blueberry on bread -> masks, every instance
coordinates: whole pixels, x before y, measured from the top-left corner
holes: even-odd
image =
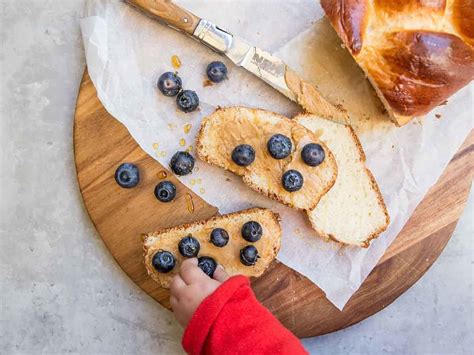
[[[212,258],[211,257],[203,256],[204,257],[199,257],[198,262],[198,267],[207,275],[211,278],[212,278],[215,271],[217,267],[217,265],[216,261]]]
[[[167,273],[171,271],[175,266],[176,260],[173,254],[168,251],[160,250],[158,250],[154,255],[152,259],[152,265],[155,270],[160,273]]]

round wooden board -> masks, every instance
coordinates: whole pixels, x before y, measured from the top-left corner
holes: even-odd
[[[176,201],[169,204],[158,203],[153,194],[153,188],[159,180],[157,173],[165,169],[149,156],[137,145],[124,126],[110,116],[99,101],[94,87],[86,71],[82,81],[77,101],[74,130],[74,151],[79,184],[88,213],[110,252],[122,268],[135,283],[165,307],[170,308],[168,290],[162,289],[147,275],[142,259],[142,247],[141,234],[210,217],[217,213],[217,209],[209,205],[182,185],[173,175],[168,177],[179,187]],[[263,276],[253,281],[252,286],[259,300],[287,327],[301,338],[319,335],[335,331],[356,323],[386,307],[418,280],[435,261],[449,240],[466,202],[473,175],[473,145],[474,135],[472,132],[453,159],[436,185],[432,187],[398,237],[360,288],[341,312],[326,299],[323,291],[297,272],[276,261]],[[141,182],[135,189],[121,189],[114,181],[114,173],[117,166],[124,161],[137,163],[141,173]],[[189,213],[185,194],[191,194],[195,212]]]

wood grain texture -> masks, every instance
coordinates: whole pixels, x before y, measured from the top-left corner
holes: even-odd
[[[127,3],[135,7],[150,17],[154,18],[169,25],[192,35],[200,20],[200,18],[183,8],[175,4],[170,0],[126,0]]]
[[[217,209],[209,205],[186,188],[170,174],[168,178],[176,184],[178,189],[177,200],[168,204],[158,203],[153,194],[154,187],[160,180],[157,174],[165,169],[140,149],[124,127],[106,112],[97,97],[95,89],[86,71],[83,78],[77,102],[74,130],[74,147],[78,181],[88,213],[111,254],[134,282],[165,307],[170,308],[168,291],[160,288],[146,273],[143,261],[141,234],[210,217],[217,213]],[[295,271],[276,261],[263,276],[253,281],[252,286],[259,300],[275,314],[282,323],[300,337],[308,337],[332,332],[358,322],[386,307],[418,280],[435,261],[449,240],[466,202],[473,176],[473,147],[474,135],[472,131],[466,141],[454,157],[436,185],[432,187],[398,237],[341,313],[325,297],[323,291]],[[141,174],[141,183],[134,189],[122,189],[114,182],[114,173],[117,166],[124,161],[133,162],[139,166]],[[190,213],[187,206],[186,193],[193,197],[194,213]]]

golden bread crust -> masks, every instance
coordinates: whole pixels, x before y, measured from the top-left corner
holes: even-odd
[[[332,25],[356,61],[366,73],[392,118],[399,125],[405,124],[412,118],[426,114],[474,79],[474,0],[459,0],[446,3],[444,0],[430,1],[410,0],[406,1],[386,0],[322,0],[321,4]]]

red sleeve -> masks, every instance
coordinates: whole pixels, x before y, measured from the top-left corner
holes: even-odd
[[[288,330],[265,308],[259,303],[250,287],[248,278],[241,276],[234,276],[221,285],[216,291],[205,299],[201,303],[191,319],[186,329],[182,340],[182,344],[185,351],[192,354],[307,354],[297,338]]]

